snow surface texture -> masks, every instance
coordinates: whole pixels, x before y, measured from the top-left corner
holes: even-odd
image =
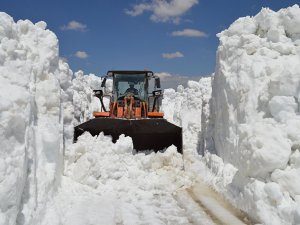
[[[225,162],[233,165],[238,170],[231,185],[231,197],[237,200],[238,206],[251,214],[254,218],[267,224],[300,224],[300,172],[299,159],[300,123],[299,105],[300,91],[300,12],[299,6],[295,6],[275,12],[269,9],[264,9],[254,17],[247,17],[238,19],[226,30],[218,34],[220,41],[217,54],[217,65],[212,84],[211,124],[216,152]]]

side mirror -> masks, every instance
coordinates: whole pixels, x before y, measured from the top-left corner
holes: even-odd
[[[160,82],[160,78],[158,77],[156,77],[155,80],[155,85],[157,88],[161,88]]]
[[[106,82],[106,78],[105,76],[101,84],[101,87],[105,87]]]
[[[95,98],[96,97],[100,100],[101,106],[101,113],[103,108],[104,112],[108,112],[107,111],[104,104],[103,99],[103,94],[104,96],[103,90],[93,90],[94,94]]]
[[[103,95],[103,91],[101,90],[93,90],[94,94],[94,96],[95,96],[100,99]]]

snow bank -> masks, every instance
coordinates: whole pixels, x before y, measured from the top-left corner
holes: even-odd
[[[72,93],[68,90],[71,85],[71,72],[67,64],[60,61],[58,55],[58,40],[52,32],[46,29],[46,22],[39,22],[34,24],[27,20],[21,20],[15,23],[11,17],[4,13],[0,13],[0,100],[0,138],[1,146],[0,169],[0,224],[15,224],[16,222],[24,224],[36,224],[38,219],[45,213],[45,204],[52,195],[60,182],[63,169],[63,151],[64,139],[63,134],[67,134],[71,121],[70,115],[67,111],[72,111],[72,107],[68,102],[72,97]]]
[[[211,77],[205,77],[201,78],[199,82],[193,81],[188,81],[187,87],[185,88],[181,85],[178,86],[177,91],[173,89],[164,89],[164,97],[162,101],[162,110],[165,114],[165,118],[170,122],[182,127],[183,131],[183,147],[187,155],[189,151],[189,153],[194,154],[198,152],[203,154],[204,148],[204,144],[203,140],[207,132],[205,132],[207,125],[208,121],[209,107],[208,103],[211,95]]]
[[[177,91],[170,89],[164,91],[163,110],[168,120],[183,127],[185,169],[194,173],[194,178],[200,177],[226,196],[234,205],[248,213],[254,221],[259,221],[265,224],[299,224],[300,200],[299,196],[300,178],[299,112],[300,56],[300,10],[297,5],[275,12],[265,8],[255,17],[240,18],[226,30],[219,34],[220,44],[218,50],[217,65],[215,73],[212,77],[212,99],[211,99],[209,78],[203,79],[199,82],[190,82],[187,88],[179,86]],[[203,157],[196,155],[196,149]]]
[[[300,6],[295,6],[275,12],[269,9],[264,9],[254,17],[240,18],[227,29],[219,34],[220,43],[217,54],[217,65],[212,84],[212,95],[211,122],[216,153],[223,159],[225,164],[230,163],[238,170],[231,185],[235,189],[234,193],[240,196],[233,196],[241,207],[256,219],[266,224],[300,224],[299,215],[300,210],[299,191],[300,170],[299,163],[300,117],[299,113],[300,81]]]

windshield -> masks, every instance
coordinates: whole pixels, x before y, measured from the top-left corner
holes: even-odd
[[[147,87],[146,78],[145,74],[115,74],[114,77],[114,85],[115,83],[114,90],[117,99],[126,95],[130,94],[141,99],[142,100],[146,101],[147,99],[147,93],[146,91]]]

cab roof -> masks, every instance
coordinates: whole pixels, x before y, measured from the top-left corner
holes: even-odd
[[[107,75],[110,76],[116,73],[117,74],[121,74],[119,75],[125,74],[123,75],[138,74],[149,74],[150,72],[151,76],[153,76],[153,72],[148,70],[111,70],[107,72]]]

